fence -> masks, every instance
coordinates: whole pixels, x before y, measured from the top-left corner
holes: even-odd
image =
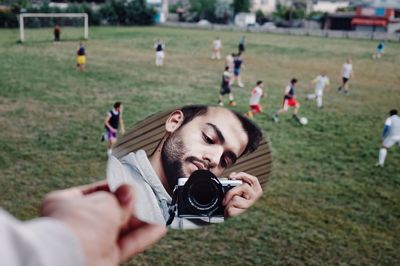
[[[280,34],[294,35],[305,36],[312,36],[328,38],[338,38],[357,39],[395,41],[400,42],[400,34],[387,33],[383,32],[355,31],[324,30],[303,28],[278,28],[272,29],[260,27],[239,27],[232,25],[223,25],[215,24],[203,25],[199,25],[195,23],[188,23],[166,22],[167,23],[160,24],[160,26],[181,28],[200,29],[217,30],[249,32],[271,33]]]

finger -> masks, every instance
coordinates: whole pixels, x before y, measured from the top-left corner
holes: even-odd
[[[40,213],[42,216],[46,216],[50,214],[54,209],[54,206],[61,201],[66,200],[75,199],[81,197],[82,197],[82,192],[77,188],[69,188],[71,189],[60,190],[51,192],[45,196],[45,197],[42,202],[40,209]]]
[[[231,207],[225,209],[224,212],[224,217],[228,218],[231,217],[237,216],[245,212],[245,209],[236,208],[232,206],[229,206]]]
[[[132,228],[130,232],[126,234],[119,239],[119,245],[121,253],[120,262],[125,261],[134,255],[143,251],[150,246],[155,243],[165,235],[168,229],[163,225],[155,225],[147,224],[143,223],[140,227]]]
[[[230,190],[226,193],[223,201],[223,205],[227,205],[232,199],[235,195],[248,199],[250,199],[255,196],[254,195],[255,193],[248,183],[244,183],[243,184],[234,188]]]
[[[84,195],[85,195],[99,191],[103,191],[110,192],[110,190],[108,186],[107,180],[103,180],[90,184],[85,185],[78,187]]]
[[[246,183],[250,184],[255,190],[258,194],[262,193],[262,188],[260,183],[257,177],[253,176],[243,172],[238,172],[240,173],[231,173],[229,177],[232,178],[241,180]]]
[[[248,200],[242,197],[236,196],[234,196],[232,200],[228,203],[227,207],[232,206],[236,208],[245,209],[250,208],[253,203],[253,201],[252,200]]]
[[[129,220],[133,213],[134,203],[134,194],[133,187],[129,185],[125,184],[123,184],[115,191],[115,195],[121,207],[121,225],[125,225]]]

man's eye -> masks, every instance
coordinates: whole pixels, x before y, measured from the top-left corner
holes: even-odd
[[[206,143],[211,144],[215,143],[214,142],[212,139],[205,134],[203,132],[203,137]]]
[[[227,163],[223,158],[220,163],[220,164],[222,168],[226,168],[227,167]]]

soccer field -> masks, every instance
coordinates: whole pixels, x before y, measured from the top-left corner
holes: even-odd
[[[79,43],[75,40],[65,41],[55,45],[51,40],[52,29],[27,30],[27,43],[17,45],[18,31],[0,29],[0,124],[0,206],[21,219],[35,218],[41,198],[50,191],[103,179],[105,175],[106,148],[100,141],[105,115],[115,101],[121,100],[124,104],[124,118],[127,129],[150,114],[186,104],[216,104],[225,60],[215,61],[210,60],[212,40],[218,35],[223,41],[222,55],[235,52],[241,35],[246,35],[243,77],[245,88],[232,87],[238,104],[234,109],[243,113],[247,111],[250,91],[257,80],[264,80],[267,97],[262,99],[263,113],[255,118],[271,141],[274,161],[273,173],[262,197],[246,214],[219,225],[196,231],[170,231],[166,237],[149,250],[134,258],[128,265],[347,265],[396,265],[400,260],[400,149],[397,145],[388,150],[388,156],[384,168],[375,168],[383,125],[390,109],[400,109],[400,43],[386,43],[385,56],[379,60],[370,59],[377,43],[372,41],[321,38],[233,32],[220,32],[152,27],[101,27],[90,29],[90,40],[86,43],[87,59],[87,72],[81,73],[75,69],[75,54]],[[301,104],[300,115],[308,118],[309,124],[303,128],[293,122],[290,114],[282,115],[280,124],[271,122],[271,116],[281,105],[284,88],[292,77],[299,79],[297,95]],[[314,91],[310,81],[322,71],[326,70],[331,80],[332,90],[324,94],[324,110],[318,110],[314,101],[304,101],[305,94]],[[336,93],[341,76],[341,66],[348,57],[352,57],[355,77],[350,83],[350,95]],[[155,68],[153,44],[158,37],[166,41],[165,68]],[[75,30],[68,29],[72,37]]]

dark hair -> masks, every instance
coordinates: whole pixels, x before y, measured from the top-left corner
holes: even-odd
[[[262,139],[262,132],[260,128],[253,122],[239,113],[235,111],[230,110],[239,120],[248,137],[248,142],[246,147],[244,151],[241,156],[254,151],[257,149]],[[181,110],[184,116],[184,119],[181,125],[182,126],[188,123],[198,116],[205,115],[208,110],[208,106],[204,105],[192,105],[188,106],[181,107]]]
[[[264,82],[260,80],[258,81],[257,81],[256,85],[259,85],[263,83]]]
[[[225,70],[229,70],[229,66],[225,66]]]
[[[390,110],[389,114],[391,115],[389,116],[397,115],[398,114],[398,110],[396,109],[392,109],[393,110]]]
[[[115,108],[119,108],[121,106],[122,102],[116,102],[113,107]]]
[[[291,79],[291,82],[292,84],[297,83],[298,80],[296,78],[292,78],[294,79]]]

